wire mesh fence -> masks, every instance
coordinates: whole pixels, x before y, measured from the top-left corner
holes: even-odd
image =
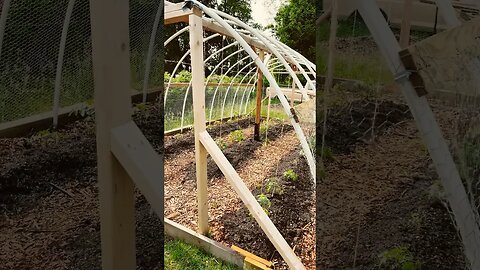
[[[394,136],[400,134],[405,143],[423,134],[406,134],[401,131],[406,122],[412,122],[412,114],[403,97],[380,52],[380,48],[376,43],[359,13],[354,13],[349,17],[339,19],[334,52],[329,52],[328,43],[330,23],[324,21],[317,32],[317,58],[320,119],[317,119],[320,133],[319,140],[323,138],[324,147],[317,152],[322,154],[323,161],[331,159],[332,155],[343,155],[343,151],[352,151],[353,147],[341,148],[353,140],[360,145],[376,145],[387,134]],[[452,75],[450,83],[458,86],[447,89],[433,88],[429,87],[427,97],[442,131],[461,178],[457,185],[442,185],[441,173],[432,166],[423,170],[433,170],[433,184],[428,191],[429,197],[443,202],[451,218],[451,224],[460,232],[468,222],[471,227],[467,233],[459,234],[456,242],[464,245],[465,263],[465,267],[474,267],[478,262],[474,254],[479,250],[471,250],[471,245],[464,244],[476,238],[479,226],[479,195],[480,127],[478,109],[478,92],[468,97],[461,93],[459,80],[466,79],[473,83],[476,76],[470,77],[468,69],[474,67],[472,63],[477,56],[467,55],[459,49],[451,61],[445,61],[442,68],[438,62],[429,61],[429,66],[448,69],[460,58],[467,64],[464,71]],[[429,39],[445,30],[432,29],[421,30],[415,29],[410,32],[410,44],[415,44]],[[334,63],[333,72],[335,79],[332,87],[328,93],[324,91],[329,53],[334,53]],[[472,216],[464,216],[452,210],[451,205],[459,201],[469,201]],[[465,190],[467,195],[454,202],[450,194],[459,188]],[[400,25],[389,24],[396,39],[400,39]],[[398,244],[413,248],[407,240]],[[449,177],[453,182],[455,173],[451,171]],[[362,229],[364,220],[355,225]],[[470,87],[468,91],[475,92],[478,87]],[[458,220],[462,220],[466,222],[459,225]],[[451,93],[438,94],[446,90]],[[386,189],[389,182],[385,179]],[[379,147],[391,147],[386,144]],[[427,146],[424,151],[428,155]]]
[[[89,1],[85,0],[40,1],[2,0],[0,21],[4,22],[4,27],[0,27],[0,97],[0,122],[6,122],[44,112],[55,111],[55,106],[64,107],[79,103],[93,103],[93,80]],[[148,89],[158,87],[163,83],[163,65],[161,48],[163,37],[157,32],[163,24],[156,19],[162,0],[148,2],[142,1],[130,1],[130,19],[131,88],[142,93],[147,63],[150,63],[150,76],[146,85]]]

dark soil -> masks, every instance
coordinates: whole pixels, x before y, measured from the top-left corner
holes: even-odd
[[[395,99],[391,101],[383,101],[377,108],[378,113],[373,135],[364,136],[369,133],[375,108],[374,103],[362,100],[354,102],[344,107],[335,109],[329,114],[326,138],[326,145],[334,150],[334,157],[325,163],[326,177],[317,181],[317,269],[392,269],[380,265],[380,257],[383,252],[400,247],[407,248],[417,262],[421,263],[423,269],[466,269],[461,243],[446,209],[431,190],[439,182],[426,149],[423,145],[411,116],[405,104]],[[442,107],[438,120],[441,126],[448,129],[452,127],[449,117],[455,113]]]
[[[95,126],[91,118],[71,124],[57,132],[42,132],[26,137],[0,140],[0,243],[0,269],[101,269],[100,238],[100,227],[97,195]],[[136,196],[137,250],[137,269],[163,269],[163,222],[152,212],[148,203],[138,191]],[[148,116],[137,116],[135,120],[159,153],[163,138],[162,120],[156,108],[151,107]]]

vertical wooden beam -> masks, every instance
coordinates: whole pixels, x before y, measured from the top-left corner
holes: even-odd
[[[295,83],[292,78],[292,87],[291,91],[290,106],[293,107],[294,107],[295,90]],[[296,66],[292,66],[292,69],[295,73],[296,71]]]
[[[403,15],[401,28],[400,39],[400,44],[401,48],[405,48],[408,47],[410,40],[411,20],[411,14],[410,16],[412,5],[412,0],[405,0],[403,10]]]
[[[129,24],[129,0],[90,0],[92,40],[93,63],[95,86],[95,97],[97,149],[101,231],[102,263],[102,270],[135,269],[135,231],[134,208],[134,185],[130,178],[111,152],[110,132],[112,128],[119,126],[129,121],[131,112],[130,89]]]
[[[262,91],[263,89],[263,74],[259,67],[257,69],[258,79],[257,83],[256,96],[256,113],[255,117],[254,136],[254,140],[259,141],[261,140],[260,135],[261,110]],[[260,49],[259,52],[259,58],[263,63],[264,59],[264,51]]]
[[[194,119],[195,147],[196,174],[197,184],[198,218],[198,229],[200,234],[206,235],[209,231],[208,220],[208,193],[207,186],[208,182],[207,173],[207,152],[205,148],[199,140],[199,133],[206,131],[205,108],[205,85],[203,45],[203,35],[202,14],[200,10],[194,7],[192,15],[189,15],[189,24],[190,44],[191,54],[192,76],[192,84]]]

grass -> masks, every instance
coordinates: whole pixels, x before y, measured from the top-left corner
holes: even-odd
[[[200,249],[190,245],[184,243],[178,240],[167,240],[164,245],[164,259],[165,269],[174,270],[200,270],[204,269],[213,270],[239,270],[236,266],[223,262],[213,256],[206,253]]]

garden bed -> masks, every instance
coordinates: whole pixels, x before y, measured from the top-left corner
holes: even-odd
[[[329,115],[326,142],[333,152],[325,162],[325,178],[317,182],[317,222],[320,226],[317,232],[317,269],[465,269],[465,264],[462,246],[447,210],[442,204],[438,178],[427,150],[422,141],[406,105],[399,97],[382,98],[378,104],[377,111],[375,135],[371,136],[368,130],[372,125],[373,114],[375,106],[375,101],[357,100],[333,109]],[[447,136],[454,127],[452,120],[456,113],[455,109],[442,106],[434,107],[439,123]]]
[[[260,201],[270,205],[267,210],[270,218],[309,270],[315,268],[315,219],[314,186],[305,160],[300,153],[301,148],[291,125],[280,121],[271,121],[268,131],[268,143],[254,141],[252,119],[246,119],[216,125],[210,129],[210,133],[247,186]],[[208,180],[210,235],[213,239],[229,246],[233,244],[275,263],[275,269],[288,269],[280,256],[241,201],[209,156],[208,163]],[[165,213],[167,217],[196,231],[197,225],[196,185],[194,155],[194,141],[191,133],[165,138]],[[291,169],[299,179],[289,180],[284,174]]]
[[[96,158],[95,125],[92,119],[88,118],[68,125],[57,132],[42,131],[30,136],[5,139],[0,139],[0,243],[0,260],[4,269],[101,269],[100,226],[98,207],[98,188],[96,176]],[[161,220],[155,215],[142,195],[136,191],[136,229],[137,261],[138,269],[163,269],[163,226]],[[142,125],[146,116],[136,116],[136,121],[143,129],[147,137],[157,151],[161,153],[161,144],[163,140],[162,128],[163,122],[157,108],[151,107],[149,111],[149,126]]]

